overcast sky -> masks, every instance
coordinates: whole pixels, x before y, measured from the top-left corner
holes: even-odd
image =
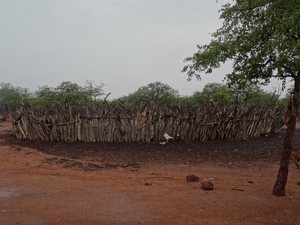
[[[104,91],[107,93],[111,92],[111,98],[116,98],[132,93],[142,86],[158,81],[169,85],[178,91],[182,95],[190,95],[197,90],[201,91],[205,84],[212,82],[221,82],[226,74],[231,71],[230,65],[226,65],[210,74],[204,74],[202,81],[193,80],[188,83],[186,74],[181,72],[184,65],[183,60],[197,51],[196,45],[208,44],[211,39],[210,33],[212,33],[222,26],[218,11],[228,0],[219,0],[217,4],[215,0],[93,0],[0,0],[0,82],[9,82],[14,86],[28,87],[31,91],[37,90],[39,86],[57,87],[62,81],[70,81],[83,86],[86,79],[93,80],[96,84],[105,83]]]

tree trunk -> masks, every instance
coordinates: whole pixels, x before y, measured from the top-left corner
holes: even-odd
[[[287,182],[289,165],[290,155],[291,157],[292,143],[293,136],[295,129],[295,124],[293,128],[293,126],[288,126],[286,132],[286,136],[284,142],[283,151],[281,156],[280,167],[278,171],[277,179],[274,185],[273,190],[273,194],[277,196],[284,196],[285,194],[285,187]],[[295,120],[296,122],[296,117]]]
[[[283,149],[280,162],[280,167],[278,171],[277,179],[273,187],[273,194],[277,196],[284,196],[285,194],[285,187],[287,182],[289,166],[290,156],[291,158],[292,144],[293,136],[295,131],[296,123],[296,117],[298,112],[299,100],[299,83],[300,71],[297,76],[294,77],[295,85],[294,91],[291,108],[288,108],[285,114],[285,116],[284,121],[287,127],[286,132]]]

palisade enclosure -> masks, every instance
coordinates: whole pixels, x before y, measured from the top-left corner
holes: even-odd
[[[150,104],[142,106],[136,110],[130,110],[123,108],[111,107],[108,103],[104,102],[103,104],[93,109],[81,108],[46,108],[42,110],[34,110],[29,106],[24,105],[17,110],[13,117],[14,118],[13,127],[17,138],[22,139],[52,141],[58,141],[73,142],[77,141],[90,142],[159,142],[166,141],[163,134],[166,132],[176,140],[189,141],[206,141],[218,139],[238,139],[254,137],[279,130],[283,126],[282,118],[284,111],[283,107],[271,105],[259,105],[248,107],[243,107],[227,108],[216,106],[211,106],[193,111],[189,109],[173,108],[162,109]]]

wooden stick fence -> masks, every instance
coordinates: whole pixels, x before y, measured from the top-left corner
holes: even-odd
[[[24,106],[18,109],[14,119],[13,128],[17,138],[33,140],[56,141],[76,142],[74,141],[93,142],[156,142],[165,141],[164,136],[165,132],[177,139],[188,141],[205,141],[219,139],[238,139],[254,137],[271,132],[275,132],[282,127],[283,108],[266,105],[262,106],[245,107],[229,109],[217,107],[203,109],[196,112],[193,112],[188,109],[162,109],[151,105],[143,107],[137,111],[131,111],[123,109],[111,108],[107,104],[103,104],[102,106],[93,110],[83,109],[48,109],[38,112]]]

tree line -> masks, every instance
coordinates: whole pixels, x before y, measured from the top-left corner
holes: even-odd
[[[288,100],[288,95],[281,99],[278,91],[270,92],[264,90],[257,85],[250,84],[242,90],[235,87],[231,87],[226,84],[218,83],[209,83],[205,85],[202,91],[196,91],[190,96],[181,96],[178,91],[166,84],[157,81],[144,86],[139,87],[136,91],[120,98],[111,100],[106,99],[109,94],[105,94],[103,89],[104,83],[96,84],[88,79],[83,86],[77,84],[69,81],[65,81],[61,83],[56,87],[43,86],[32,92],[27,88],[14,86],[10,83],[1,82],[0,87],[0,114],[7,115],[12,112],[22,104],[28,104],[34,109],[41,109],[52,106],[65,108],[72,107],[83,107],[92,108],[103,103],[104,100],[113,107],[124,107],[128,109],[138,109],[140,105],[150,103],[162,108],[168,108],[177,107],[195,109],[210,105],[219,105],[225,107],[248,106],[270,104],[279,104],[286,105]]]

